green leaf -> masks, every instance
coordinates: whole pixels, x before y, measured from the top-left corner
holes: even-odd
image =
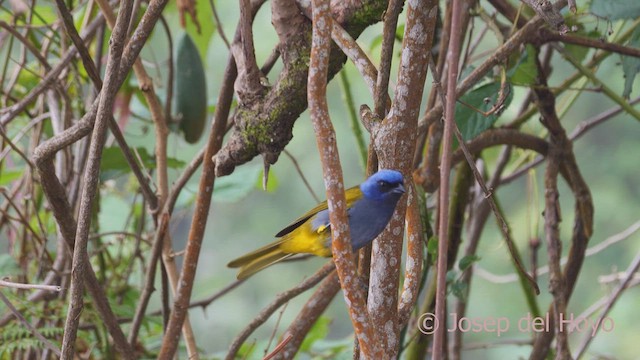
[[[329,333],[329,326],[332,321],[329,317],[325,316],[320,316],[307,334],[300,347],[300,350],[304,352],[309,351],[314,343],[318,340],[326,338]]]
[[[467,283],[460,281],[454,281],[454,282],[450,284],[449,288],[452,294],[457,298],[461,300],[465,300],[467,292]]]
[[[38,5],[33,8],[34,19],[31,25],[34,26],[50,25],[59,20],[59,18],[55,8],[49,5]]]
[[[481,259],[479,256],[475,255],[467,255],[460,259],[458,263],[458,266],[461,271],[464,271],[475,262],[476,262]]]
[[[23,170],[9,170],[7,171],[3,171],[0,175],[0,186],[5,186],[20,178],[23,174]]]
[[[344,360],[351,360],[353,357],[353,336],[349,336],[344,338],[335,340],[333,339],[329,340],[325,338],[319,339],[313,344],[312,348],[306,351],[302,351],[299,353],[304,353],[310,355],[312,359],[321,359]]]
[[[403,40],[405,29],[405,24],[401,24],[397,26],[396,31],[395,37],[397,41],[402,42]]]
[[[517,65],[509,71],[509,80],[510,84],[528,86],[534,84],[538,76],[538,70],[536,65],[535,58],[537,55],[537,51],[533,45],[528,44],[525,51],[519,60]]]
[[[188,33],[184,33],[178,42],[175,66],[175,105],[176,117],[180,123],[180,128],[183,132],[186,141],[191,144],[197,143],[203,134],[207,118],[207,111],[206,76],[201,58],[197,48],[191,37]]]
[[[635,19],[640,17],[640,2],[637,0],[592,0],[591,5],[591,13],[599,17],[605,18],[609,20],[628,19]]]
[[[447,271],[446,277],[446,281],[448,284],[452,284],[456,280],[458,276],[458,272],[454,269]]]
[[[130,173],[130,168],[121,150],[118,146],[112,146],[114,147],[105,148],[103,152],[101,166],[101,174],[100,176],[102,181],[119,177],[126,173]],[[150,154],[144,147],[139,147],[135,149],[144,166],[148,169],[156,169],[155,157]],[[180,168],[185,166],[186,162],[173,158],[167,158],[167,166],[170,168]]]
[[[427,243],[427,250],[428,254],[435,258],[437,257],[438,249],[438,239],[435,235],[434,237],[430,238]]]
[[[589,47],[575,45],[573,44],[565,44],[565,49],[568,53],[572,55],[573,58],[580,62],[582,62],[586,57],[590,49]],[[603,35],[599,31],[593,30],[586,32],[580,30],[575,34],[585,37],[595,39],[599,39]]]
[[[624,85],[623,96],[628,99],[632,91],[633,83],[638,72],[640,72],[640,58],[629,56],[621,56],[622,60],[622,67],[624,75],[625,81]],[[636,48],[640,48],[640,27],[637,27],[632,34],[631,38],[627,44],[628,47]]]
[[[481,113],[476,110],[480,110],[486,112],[496,103],[501,84],[494,82],[479,87],[464,95],[456,105],[456,114],[455,119],[464,140],[467,141],[472,139],[491,127],[497,121],[499,112],[495,112],[486,117]],[[512,92],[508,89],[504,89],[509,92],[503,104],[505,108],[508,107],[513,97]]]

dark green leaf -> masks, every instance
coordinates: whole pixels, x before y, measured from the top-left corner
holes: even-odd
[[[509,71],[509,82],[514,85],[519,85],[528,86],[534,84],[538,76],[538,71],[535,60],[537,55],[537,51],[534,46],[529,44],[519,60],[517,65]]]
[[[103,152],[101,166],[101,180],[114,179],[126,173],[130,173],[130,168],[120,148],[114,145],[113,147],[105,148]],[[155,157],[150,154],[144,147],[139,147],[135,149],[145,168],[150,169],[156,168]],[[185,166],[185,162],[174,158],[167,158],[167,166],[170,168],[180,168]]]
[[[185,140],[192,144],[198,142],[204,131],[206,121],[207,107],[206,76],[200,54],[195,44],[189,34],[185,33],[180,40],[178,44],[175,67],[175,85],[176,117],[180,122],[180,129],[184,132]]]
[[[497,100],[500,87],[500,83],[494,82],[482,86],[464,95],[456,105],[456,114],[455,119],[464,140],[467,141],[474,138],[484,131],[490,128],[497,121],[499,112],[495,112],[486,117],[477,111],[478,110],[486,112],[490,110]],[[508,107],[513,97],[510,89],[504,89],[509,92],[504,102],[504,107]]]
[[[461,271],[464,271],[475,262],[481,259],[480,258],[480,257],[476,255],[468,255],[463,257],[463,258],[459,260],[458,266]]]
[[[459,274],[458,273],[455,269],[451,269],[453,270],[449,270],[446,275],[446,281],[448,284],[452,284],[457,278]]]
[[[458,281],[454,281],[449,287],[452,294],[457,298],[461,300],[465,300],[467,292],[467,284],[464,282]]]

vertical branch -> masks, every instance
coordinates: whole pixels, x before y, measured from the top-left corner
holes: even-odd
[[[398,328],[401,329],[407,324],[412,310],[418,298],[422,269],[423,257],[423,244],[425,243],[424,234],[418,200],[418,195],[413,184],[409,188],[408,204],[406,220],[407,224],[407,257],[405,267],[405,273],[403,287],[398,306]]]
[[[313,21],[312,42],[307,91],[308,105],[322,162],[330,218],[332,239],[332,250],[340,282],[361,349],[366,358],[382,358],[381,348],[378,342],[375,330],[371,325],[364,298],[356,272],[354,257],[349,239],[350,235],[347,219],[346,204],[340,161],[333,127],[329,118],[326,94],[329,55],[331,42],[331,20],[329,0],[314,0],[312,9]]]
[[[215,179],[215,162],[212,158],[220,149],[225,131],[228,116],[233,95],[233,82],[237,75],[237,69],[232,57],[230,57],[225,72],[223,83],[219,94],[216,108],[204,156],[203,172],[199,184],[198,196],[196,200],[195,210],[189,233],[187,245],[185,251],[183,268],[179,280],[172,311],[162,344],[158,359],[172,359],[177,349],[180,331],[187,315],[192,290],[200,251],[209,212]]]
[[[388,92],[390,74],[393,55],[393,50],[396,39],[397,22],[404,2],[403,0],[392,0],[388,3],[386,12],[384,13],[383,36],[381,48],[380,71],[378,71],[375,85],[372,90],[374,98],[374,118],[378,120],[383,119],[391,104]],[[358,273],[368,287],[370,283],[370,276],[373,244],[368,244],[358,252]],[[368,176],[374,173],[378,167],[378,156],[375,150],[375,141],[373,136],[373,132],[370,131],[370,141],[366,163],[366,172]],[[354,347],[354,354],[360,350]],[[353,62],[357,64],[361,62]]]
[[[598,317],[595,323],[598,324],[602,324],[604,319],[608,314],[616,302],[622,294],[622,292],[630,287],[630,283],[634,276],[640,268],[640,254],[637,254],[636,256],[625,272],[625,276],[611,295],[604,306],[604,308]],[[592,333],[588,334],[590,336],[584,336],[576,354],[576,359],[580,359],[599,330],[603,326],[598,326],[594,328]]]
[[[158,359],[171,359],[177,350],[180,329],[187,316],[199,255],[208,217],[215,180],[215,169],[216,163],[215,156],[221,148],[234,92],[234,82],[239,74],[234,57],[230,56],[228,60],[218,98],[210,133],[205,150],[203,169],[199,184],[199,189],[185,253],[183,268],[178,281],[179,285],[175,295],[173,309],[167,327]],[[256,12],[264,2],[263,0],[251,1],[251,15],[255,16]],[[237,29],[233,42],[238,41],[241,29]]]
[[[445,351],[443,346],[446,333],[446,279],[448,246],[447,242],[448,236],[449,180],[451,165],[452,138],[455,124],[456,89],[461,45],[460,24],[462,13],[462,0],[453,0],[453,5],[451,25],[451,35],[447,55],[448,68],[447,73],[447,95],[445,107],[445,122],[444,126],[442,152],[440,167],[439,214],[437,276],[436,305],[436,318],[441,325],[434,335],[432,352],[434,360],[441,360]]]
[[[252,28],[252,7],[249,0],[242,0],[239,2],[240,8],[240,19],[239,24],[240,36],[231,44],[231,50],[234,56],[238,71],[238,78],[236,82],[236,89],[240,101],[250,104],[253,102],[256,96],[260,95],[262,88],[260,80],[260,71],[257,65],[254,48]]]
[[[554,326],[557,336],[557,359],[567,359],[571,357],[568,347],[567,331],[563,331],[563,327],[562,318],[566,311],[566,301],[565,294],[566,288],[563,274],[561,270],[560,263],[562,248],[562,244],[560,240],[559,225],[561,219],[560,210],[559,195],[557,187],[557,181],[559,170],[559,164],[562,160],[561,151],[552,139],[549,150],[548,165],[545,174],[545,208],[544,212],[545,226],[545,236],[549,260],[549,267],[550,271],[549,286],[550,291],[554,298],[553,302],[555,317]]]
[[[558,312],[566,310],[566,304],[569,300],[582,266],[588,242],[593,232],[593,204],[590,191],[579,170],[572,148],[572,144],[562,126],[555,110],[555,97],[547,86],[545,77],[540,76],[538,80],[539,84],[534,89],[543,124],[550,132],[549,157],[549,163],[545,177],[546,196],[545,223],[547,242],[552,241],[556,242],[557,249],[549,249],[550,277],[550,289],[554,297],[554,302],[549,310],[549,321],[556,323],[555,327],[537,337],[530,355],[530,359],[541,359],[545,357],[555,334],[559,319]],[[567,262],[563,273],[557,274],[559,270],[552,262],[552,257],[559,256],[550,252],[560,252],[561,245],[557,231],[554,227],[561,219],[557,196],[557,178],[554,185],[551,178],[558,170],[551,168],[551,161],[557,162],[560,171],[570,187],[575,197],[575,216],[573,229],[572,242]],[[566,334],[558,335],[557,345],[559,355],[570,356],[569,350],[565,342]],[[552,214],[547,214],[547,208],[554,205],[550,210]],[[562,295],[564,299],[558,299],[556,295]],[[554,192],[557,199],[552,199]]]
[[[87,250],[88,237],[90,229],[93,201],[98,187],[100,167],[100,163],[107,127],[116,93],[120,84],[117,80],[118,73],[126,36],[126,32],[132,9],[133,1],[127,0],[121,7],[109,45],[109,59],[105,72],[105,82],[100,97],[94,129],[92,134],[87,166],[85,170],[85,186],[82,194],[79,212],[79,218],[76,232],[72,266],[72,279],[70,291],[70,302],[66,321],[62,347],[62,359],[73,359],[79,319],[83,306],[83,297],[84,289],[83,276],[86,271],[85,267],[89,266]],[[125,352],[128,349],[120,349]]]
[[[559,225],[561,221],[561,213],[557,183],[561,165],[570,152],[570,143],[561,125],[555,109],[555,96],[548,90],[545,74],[539,61],[536,58],[536,63],[539,73],[537,85],[534,89],[543,125],[549,129],[550,137],[548,156],[548,162],[544,177],[545,191],[545,208],[544,212],[545,226],[545,237],[549,259],[549,289],[553,297],[554,328],[556,335],[556,358],[561,359],[571,358],[568,343],[568,331],[563,330],[563,318],[566,312],[566,305],[568,300],[567,285],[561,269],[562,243],[560,239]]]
[[[374,104],[374,114],[380,119],[384,118],[386,114],[387,101],[388,95],[388,89],[393,51],[395,40],[396,31],[399,13],[401,12],[404,0],[391,0],[388,5],[387,9],[384,16],[383,35],[380,66],[376,83]]]
[[[381,168],[394,168],[400,170],[408,180],[411,176],[413,161],[412,156],[406,156],[414,153],[415,149],[417,123],[427,71],[430,52],[424,50],[432,47],[437,16],[437,0],[422,2],[407,2],[407,19],[402,47],[401,61],[399,67],[398,82],[395,89],[393,104],[385,120],[373,128],[375,150],[379,158]],[[398,305],[398,289],[404,225],[405,201],[399,201],[396,211],[389,224],[380,236],[373,242],[368,308],[376,328],[385,329],[380,340],[388,356],[395,357],[399,348]]]

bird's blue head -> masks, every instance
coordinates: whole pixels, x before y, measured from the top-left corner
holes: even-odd
[[[366,198],[370,200],[377,200],[379,201],[392,199],[397,201],[404,192],[405,194],[405,189],[403,183],[403,176],[399,171],[384,169],[373,174],[364,182],[360,186],[361,191]]]

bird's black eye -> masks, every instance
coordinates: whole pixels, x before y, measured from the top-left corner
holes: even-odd
[[[383,180],[379,180],[381,181],[378,181],[378,185],[382,190],[386,190],[390,188],[392,186],[389,183]]]

